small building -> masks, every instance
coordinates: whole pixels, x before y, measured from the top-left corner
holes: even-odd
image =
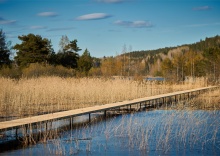
[[[148,77],[143,80],[150,81],[165,81],[165,78],[161,77]]]

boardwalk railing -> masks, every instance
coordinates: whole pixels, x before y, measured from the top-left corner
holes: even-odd
[[[84,108],[66,111],[48,114],[30,117],[19,119],[9,121],[1,122],[0,123],[0,131],[6,131],[12,129],[17,129],[23,126],[31,125],[44,122],[57,120],[66,118],[70,118],[87,114],[89,115],[89,121],[91,113],[100,112],[104,111],[105,116],[107,111],[116,109],[120,109],[122,107],[127,107],[129,110],[129,106],[131,108],[132,105],[138,105],[139,108],[150,106],[155,106],[159,104],[165,104],[169,102],[175,102],[179,100],[189,99],[189,98],[197,95],[206,91],[211,90],[218,88],[218,86],[212,86],[210,87],[206,87],[188,90],[183,91],[179,91],[171,93],[157,95],[148,97],[140,98],[132,100],[101,105]]]

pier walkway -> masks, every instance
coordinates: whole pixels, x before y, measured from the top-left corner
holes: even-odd
[[[70,118],[87,114],[90,121],[90,117],[91,113],[100,112],[104,112],[105,116],[107,111],[121,109],[119,108],[125,107],[128,109],[135,105],[138,107],[142,108],[150,106],[156,106],[159,104],[161,105],[166,104],[170,102],[176,102],[179,100],[185,100],[190,98],[196,96],[201,93],[218,88],[218,86],[209,86],[211,87],[206,87],[188,90],[174,92],[172,93],[162,94],[148,97],[140,98],[132,100],[101,105],[78,109],[60,112],[36,116],[18,119],[9,121],[1,122],[0,123],[0,132],[19,128],[23,126],[32,125],[39,123],[42,123],[50,121],[58,120],[66,118]]]

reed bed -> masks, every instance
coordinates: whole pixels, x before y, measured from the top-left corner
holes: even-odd
[[[19,118],[41,114],[61,111],[66,110],[75,109],[92,106],[99,105],[138,98],[144,97],[176,91],[181,90],[190,89],[198,87],[202,87],[206,85],[204,79],[200,79],[192,83],[176,84],[169,84],[165,82],[140,81],[136,81],[124,79],[115,79],[93,78],[71,78],[49,77],[41,77],[37,78],[24,78],[17,80],[6,78],[0,78],[0,84],[1,88],[0,93],[0,116],[3,120],[7,120],[15,118]]]
[[[91,125],[86,125],[82,127],[76,127],[72,130],[64,133],[60,139],[52,140],[52,143],[48,143],[44,150],[47,151],[50,149],[51,154],[69,155],[76,154],[86,155],[86,152],[90,152],[95,155],[110,155],[114,151],[124,155],[185,155],[186,153],[192,155],[204,154],[205,153],[209,155],[218,155],[220,150],[219,149],[220,134],[219,111],[192,111],[181,109],[183,110],[158,110],[147,112],[141,112],[134,114],[128,114],[105,121],[95,123]]]
[[[188,104],[191,109],[195,109],[208,110],[220,110],[220,88],[218,88],[213,91],[207,92],[198,96],[198,97],[188,102],[190,103]]]

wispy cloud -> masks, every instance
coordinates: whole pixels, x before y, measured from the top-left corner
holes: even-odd
[[[42,12],[37,14],[38,16],[47,17],[55,17],[59,15],[55,12]]]
[[[194,7],[193,10],[198,11],[208,10],[213,9],[209,6],[201,6],[199,7]]]
[[[220,23],[218,22],[216,23],[212,23],[202,24],[198,24],[186,25],[183,27],[202,27],[211,26],[215,26],[220,25]]]
[[[73,27],[65,27],[61,28],[52,28],[47,30],[48,32],[55,31],[62,31],[76,29]]]
[[[46,29],[48,27],[44,26],[32,26],[29,28],[35,30],[40,29]]]
[[[107,31],[111,32],[122,32],[120,30],[110,29],[110,30]]]
[[[3,25],[9,25],[14,24],[18,21],[14,20],[8,20],[1,17],[0,18],[0,24]]]
[[[139,21],[124,21],[118,20],[113,23],[120,26],[121,26],[133,28],[148,28],[153,27],[153,24],[151,22],[147,21],[141,21],[143,20]]]
[[[129,0],[95,0],[96,2],[109,3],[119,3],[124,2]]]
[[[91,13],[93,14],[88,14],[80,16],[75,19],[80,20],[96,20],[105,19],[110,17],[112,16],[104,13]]]
[[[6,2],[6,0],[0,0],[0,3]]]

